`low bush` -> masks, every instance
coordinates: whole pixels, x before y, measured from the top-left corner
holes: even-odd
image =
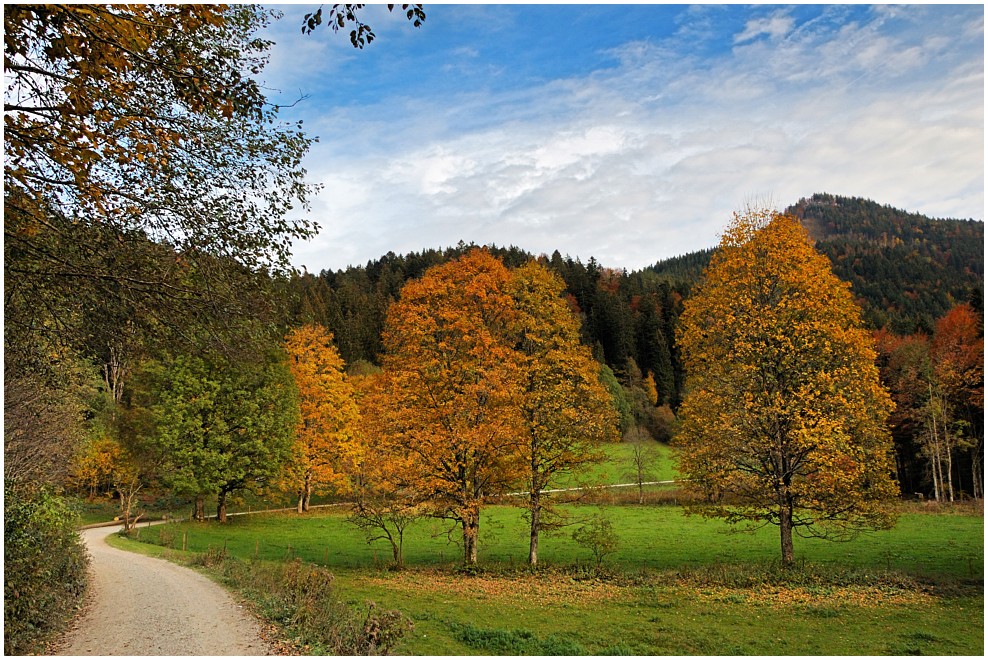
[[[46,643],[67,624],[81,600],[86,588],[88,557],[76,530],[76,516],[61,498],[42,488],[29,488],[4,483],[4,655],[20,655],[44,652]]]
[[[296,559],[285,562],[246,561],[228,556],[225,549],[209,551],[194,556],[192,563],[215,571],[232,587],[257,606],[262,616],[282,627],[307,654],[322,655],[380,655],[389,653],[412,627],[412,622],[397,611],[379,611],[374,603],[368,602],[362,614],[340,600],[333,586],[334,577],[328,570]]]

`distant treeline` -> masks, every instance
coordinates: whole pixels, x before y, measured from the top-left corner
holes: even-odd
[[[901,335],[919,332],[932,334],[935,323],[957,304],[967,302],[982,312],[984,250],[983,222],[927,218],[862,199],[817,194],[785,210],[801,219],[820,251],[830,258],[836,275],[851,284],[868,326]],[[620,376],[636,371],[653,374],[660,400],[675,409],[681,400],[683,376],[675,344],[675,329],[683,300],[700,277],[714,250],[708,249],[662,261],[640,271],[630,272],[603,267],[592,257],[586,262],[556,253],[539,256],[566,281],[568,301],[582,319],[582,339],[598,359]],[[460,256],[472,246],[461,243],[454,247],[416,252],[401,256],[391,253],[358,267],[298,276],[292,283],[291,322],[318,322],[333,330],[342,358],[350,365],[363,361],[377,364],[386,310],[408,280],[420,277],[427,268]],[[512,268],[536,256],[516,247],[490,247],[492,252]]]

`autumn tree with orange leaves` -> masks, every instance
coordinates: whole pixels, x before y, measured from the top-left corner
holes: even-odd
[[[359,462],[359,448],[354,437],[358,414],[353,388],[346,378],[343,363],[333,343],[332,334],[320,325],[306,325],[289,331],[286,341],[290,369],[298,389],[301,418],[292,452],[292,457],[286,466],[280,480],[280,488],[297,495],[297,509],[299,513],[308,511],[311,496],[331,489],[340,492],[350,492],[349,480]]]
[[[529,565],[537,565],[540,531],[554,526],[547,516],[555,517],[555,511],[547,505],[545,491],[556,478],[601,460],[600,443],[618,440],[617,415],[609,394],[600,379],[600,366],[593,358],[589,348],[580,343],[580,322],[562,296],[565,286],[561,278],[537,262],[533,261],[513,270],[510,289],[519,316],[516,323],[516,345],[523,373],[524,459],[528,469],[526,484],[528,495],[526,507],[530,525]]]
[[[420,463],[415,456],[402,449],[399,439],[387,432],[387,421],[392,408],[385,386],[386,380],[383,374],[378,372],[353,377],[360,415],[356,438],[360,445],[360,461],[353,478],[353,499],[348,520],[364,532],[367,542],[387,541],[391,548],[394,568],[402,568],[404,564],[404,544],[406,530],[427,512],[426,494],[419,489],[421,472]]]
[[[405,284],[400,297],[389,310],[384,337],[385,352],[382,365],[386,379],[385,388],[392,407],[386,424],[397,445],[415,461],[412,487],[428,497],[433,514],[453,521],[462,529],[464,563],[476,564],[481,509],[491,496],[503,494],[524,475],[523,368],[509,338],[519,318],[509,291],[510,272],[486,250],[474,250],[459,259],[428,269],[421,278]]]
[[[968,303],[954,307],[936,323],[930,349],[932,368],[931,401],[928,408],[931,413],[939,406],[939,419],[931,414],[927,425],[935,440],[941,437],[936,425],[942,428],[942,451],[935,462],[946,459],[946,489],[941,486],[940,490],[946,490],[949,501],[954,499],[952,460],[951,455],[955,447],[970,450],[972,474],[972,495],[976,498],[983,498],[982,468],[983,463],[984,371],[984,341],[980,317]]]
[[[685,305],[678,336],[687,374],[687,394],[680,411],[680,470],[688,489],[703,502],[690,508],[694,512],[756,527],[771,523],[779,526],[783,565],[793,564],[793,534],[843,539],[861,530],[887,528],[895,522],[887,504],[899,492],[892,478],[891,439],[885,424],[893,404],[879,381],[872,338],[862,327],[859,310],[847,286],[832,274],[828,260],[816,251],[796,219],[769,211],[750,210],[734,216],[701,282]]]

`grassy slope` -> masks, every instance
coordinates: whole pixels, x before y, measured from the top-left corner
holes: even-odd
[[[606,444],[603,448],[605,459],[602,463],[587,470],[585,475],[562,475],[553,486],[562,488],[590,484],[596,485],[605,484],[628,483],[632,481],[632,446],[627,443]],[[112,521],[120,512],[116,500],[103,497],[90,501],[80,496],[69,500],[79,515],[81,525]],[[249,494],[244,494],[239,497],[232,497],[228,507],[229,512],[241,512],[294,507],[294,499],[289,495],[275,495],[260,497]],[[142,505],[145,519],[180,518],[189,516],[191,506],[178,498],[164,497]],[[675,479],[674,452],[668,445],[653,443],[655,458],[650,480],[654,481]],[[215,497],[209,497],[206,504],[207,513],[213,513],[215,508]],[[320,504],[337,500],[316,495],[311,503]]]

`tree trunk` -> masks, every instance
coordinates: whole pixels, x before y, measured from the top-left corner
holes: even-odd
[[[304,491],[300,490],[298,493],[297,508],[297,514],[303,514]]]
[[[311,481],[307,478],[305,487],[303,493],[302,503],[301,504],[303,512],[309,512],[311,493],[312,495],[312,488]]]
[[[463,516],[461,523],[463,531],[464,564],[471,566],[476,565],[477,561],[477,543],[479,531],[479,517],[478,513],[471,511]]]
[[[971,450],[973,479],[972,484],[972,494],[975,499],[983,499],[982,460],[983,443],[979,438],[974,444]]]
[[[531,493],[530,508],[531,521],[530,540],[529,565],[535,567],[538,561],[538,554],[541,508],[540,497],[541,493],[536,489]]]
[[[953,448],[951,445],[951,440],[947,426],[946,420],[946,416],[944,413],[942,420],[944,427],[943,431],[944,445],[947,461],[947,485],[948,497],[950,502],[954,502],[953,475],[953,466],[952,462]]]
[[[792,566],[794,560],[792,534],[792,516],[793,514],[791,505],[787,504],[781,507],[780,512],[780,526],[781,548],[782,562],[783,566],[788,567]]]
[[[217,520],[223,523],[227,522],[227,518],[226,501],[228,493],[224,490],[221,490],[218,495],[217,512]]]
[[[193,513],[193,519],[197,521],[202,521],[205,519],[204,496],[202,495],[196,495]]]
[[[111,393],[112,399],[114,403],[120,405],[122,398],[124,381],[124,377],[127,370],[127,365],[120,352],[116,347],[109,346],[109,352],[108,361],[103,364],[103,369],[104,381],[107,386],[107,391]],[[113,414],[115,419],[115,411]]]
[[[397,544],[393,547],[394,555],[394,560],[396,568],[400,569],[404,567],[403,560],[403,529],[399,528],[397,532],[398,540]]]
[[[132,527],[130,517],[130,500],[125,494],[123,488],[118,488],[119,499],[120,503],[121,516],[123,519],[123,530],[125,533],[129,533]]]
[[[931,471],[933,483],[935,501],[940,502],[941,500],[940,490],[938,478],[938,474],[939,458],[934,447],[931,451]]]

